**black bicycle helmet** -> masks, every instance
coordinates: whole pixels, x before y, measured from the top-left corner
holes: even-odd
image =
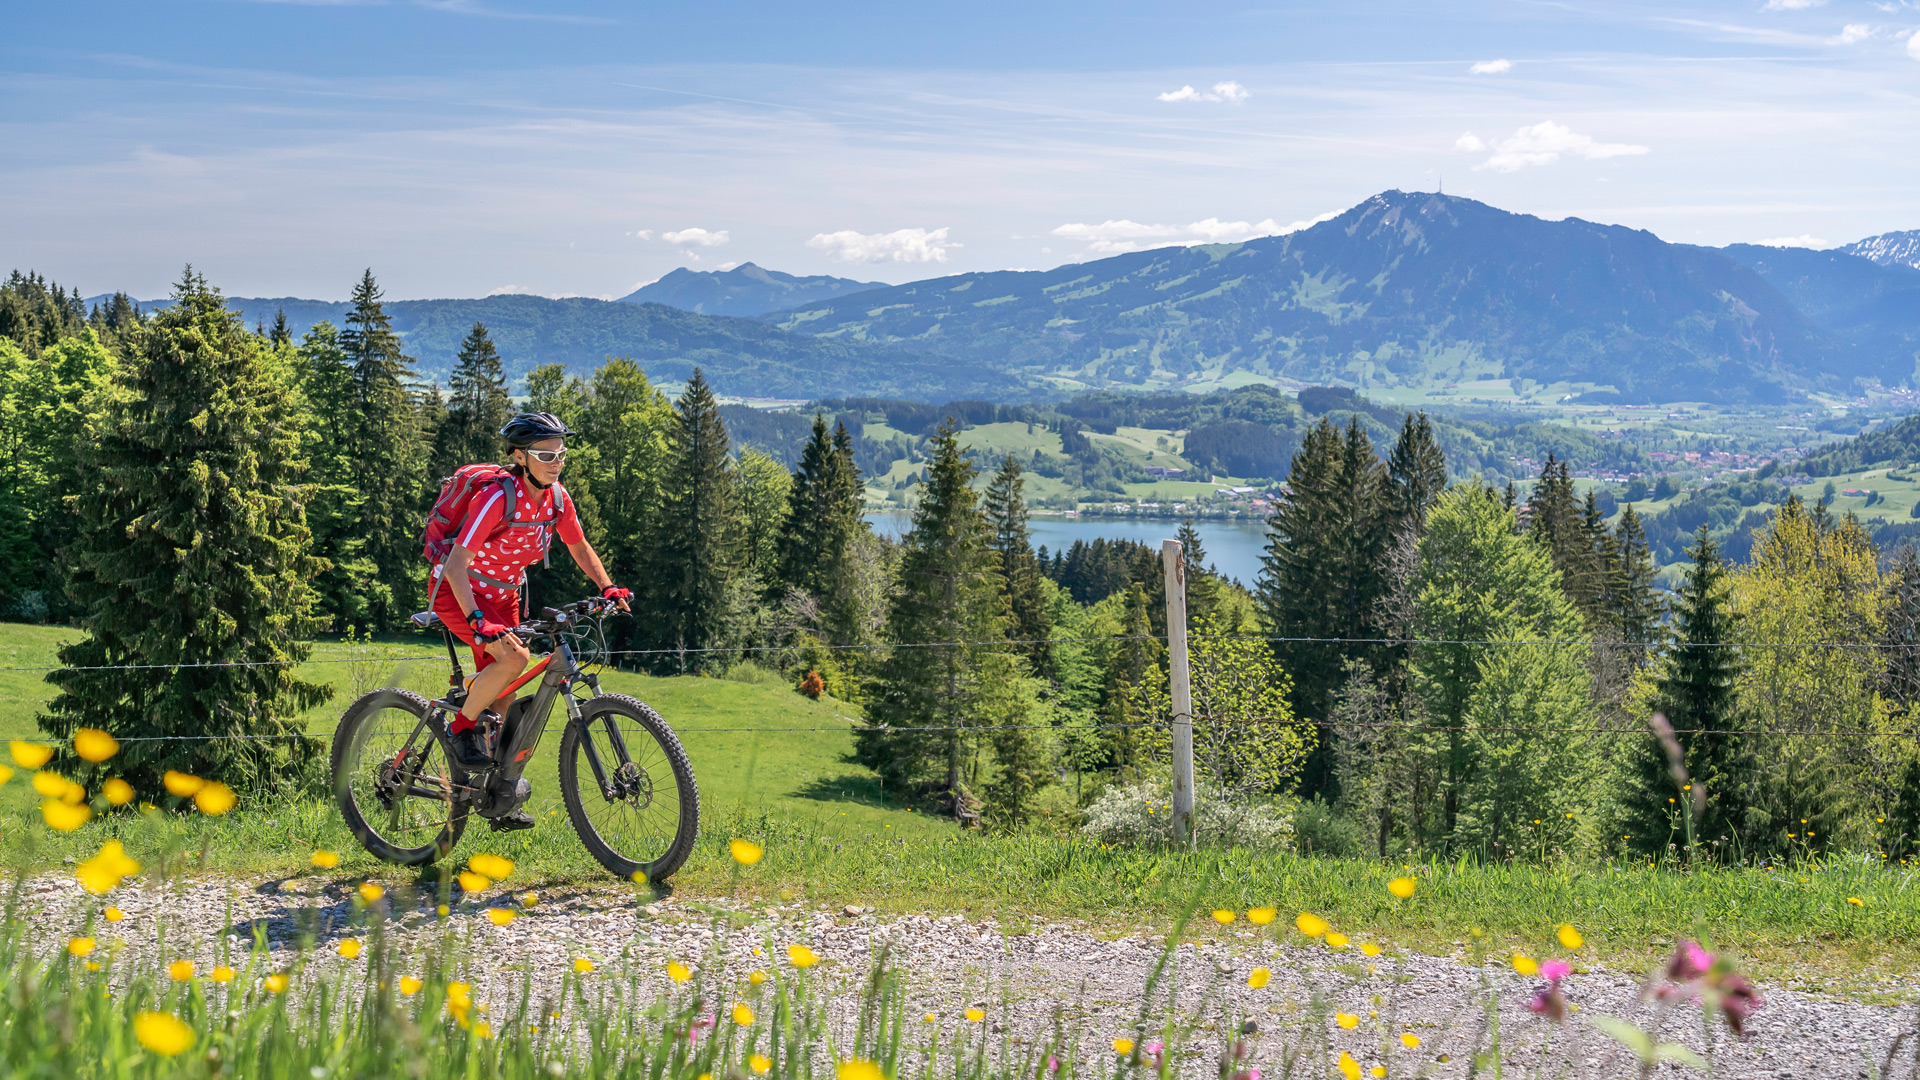
[[[544,440],[576,435],[556,415],[546,412],[516,414],[501,429],[500,434],[507,442],[510,448],[523,448]]]

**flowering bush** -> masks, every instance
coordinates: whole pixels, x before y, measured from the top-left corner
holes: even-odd
[[[1108,845],[1128,845],[1171,841],[1171,787],[1166,784],[1137,784],[1111,787],[1099,795],[1087,809],[1082,830],[1086,835]],[[1195,829],[1197,841],[1271,849],[1292,849],[1294,834],[1290,807],[1217,794],[1195,789]]]

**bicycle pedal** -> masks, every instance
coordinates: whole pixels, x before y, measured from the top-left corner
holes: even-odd
[[[535,827],[536,821],[522,809],[499,817],[489,819],[490,828],[495,832],[504,832],[519,831]]]

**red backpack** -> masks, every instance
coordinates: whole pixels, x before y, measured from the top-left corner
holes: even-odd
[[[457,534],[466,521],[475,492],[498,486],[506,498],[505,520],[513,521],[518,486],[511,471],[497,464],[479,463],[463,466],[443,480],[440,492],[428,516],[423,535],[423,556],[435,568],[443,563],[457,542]]]

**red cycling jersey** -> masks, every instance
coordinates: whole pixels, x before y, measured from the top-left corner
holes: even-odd
[[[516,478],[513,520],[506,520],[506,495],[497,484],[474,495],[468,516],[458,533],[457,544],[473,553],[467,572],[476,603],[490,620],[509,627],[518,623],[519,588],[526,568],[541,560],[546,551],[549,530],[564,544],[580,543],[585,538],[571,499],[559,483],[536,493],[523,477]],[[441,587],[436,598],[435,612],[457,637],[474,647],[476,666],[483,668],[493,660],[473,638],[472,630],[451,589]]]

